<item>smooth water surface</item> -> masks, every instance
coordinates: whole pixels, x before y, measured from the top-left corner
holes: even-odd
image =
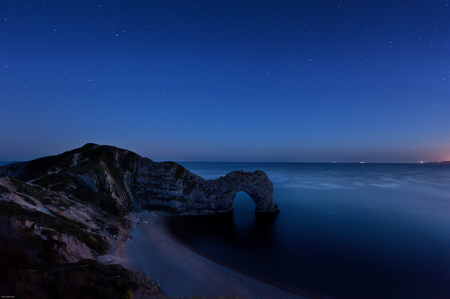
[[[293,163],[182,163],[187,169],[207,179],[213,179],[235,170],[253,171],[257,169],[265,171],[273,182],[275,187],[274,199],[282,211],[278,215],[265,217],[254,214],[255,205],[247,194],[241,192],[236,195],[233,213],[211,216],[194,216],[174,217],[169,228],[183,241],[200,252],[218,261],[247,273],[309,293],[334,298],[450,298],[450,165],[416,164],[315,164]]]

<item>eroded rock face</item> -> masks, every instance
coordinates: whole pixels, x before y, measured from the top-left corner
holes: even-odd
[[[255,212],[279,212],[278,206],[273,202],[273,184],[264,172],[260,171],[250,172],[236,171],[214,180],[205,180],[189,171],[179,164],[172,162],[157,163],[129,151],[110,146],[101,146],[93,144],[88,144],[81,148],[58,155],[21,163],[17,163],[0,167],[0,176],[11,176],[23,181],[41,186],[49,190],[97,204],[105,210],[118,215],[124,215],[134,210],[138,211],[144,209],[161,209],[180,214],[206,214],[231,211],[236,193],[242,191],[248,193],[256,205]]]
[[[278,206],[273,202],[273,184],[264,172],[260,171],[250,172],[236,171],[214,180],[205,180],[189,171],[182,166],[172,162],[157,163],[151,162],[147,159],[137,167],[134,189],[135,191],[133,203],[136,210],[143,209],[153,209],[158,208],[181,214],[208,214],[231,211],[236,193],[242,191],[247,192],[256,204],[256,212],[279,212]]]
[[[182,213],[199,213],[201,214],[219,212],[226,212],[231,210],[237,192],[244,191],[252,198],[256,205],[255,212],[279,212],[277,205],[273,201],[273,184],[264,172],[260,171],[249,172],[235,171],[224,176],[214,180],[196,180],[197,187],[191,192],[189,202],[186,204]]]

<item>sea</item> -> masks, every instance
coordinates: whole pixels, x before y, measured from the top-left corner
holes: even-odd
[[[214,179],[234,170],[254,171],[263,170],[274,183],[274,200],[281,210],[279,214],[265,215],[254,214],[255,204],[245,192],[238,192],[233,205],[233,212],[209,216],[179,216],[170,218],[169,227],[170,231],[189,247],[213,260],[239,271],[291,290],[309,294],[318,298],[450,298],[450,165],[438,164],[282,163],[180,163],[192,172],[206,179]]]

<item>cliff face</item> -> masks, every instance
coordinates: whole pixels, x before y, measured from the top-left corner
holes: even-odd
[[[275,212],[280,211],[273,201],[273,184],[264,172],[260,171],[250,172],[236,171],[214,180],[205,180],[190,172],[182,166],[173,162],[157,163],[129,151],[109,146],[101,146],[93,144],[88,144],[80,148],[55,156],[47,157],[31,161],[0,166],[0,176],[6,176],[13,177],[28,184],[36,185],[51,191],[75,198],[83,202],[96,204],[104,210],[117,215],[125,215],[134,210],[138,211],[144,209],[160,209],[180,214],[206,214],[231,211],[236,192],[243,191],[249,194],[256,204],[255,212]]]

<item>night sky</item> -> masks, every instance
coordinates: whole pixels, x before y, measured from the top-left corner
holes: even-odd
[[[450,160],[450,1],[324,1],[246,0],[236,1],[124,1],[38,1],[0,0],[0,160],[28,160],[77,148],[89,142],[119,146],[155,160],[191,161],[356,162],[409,162]]]

